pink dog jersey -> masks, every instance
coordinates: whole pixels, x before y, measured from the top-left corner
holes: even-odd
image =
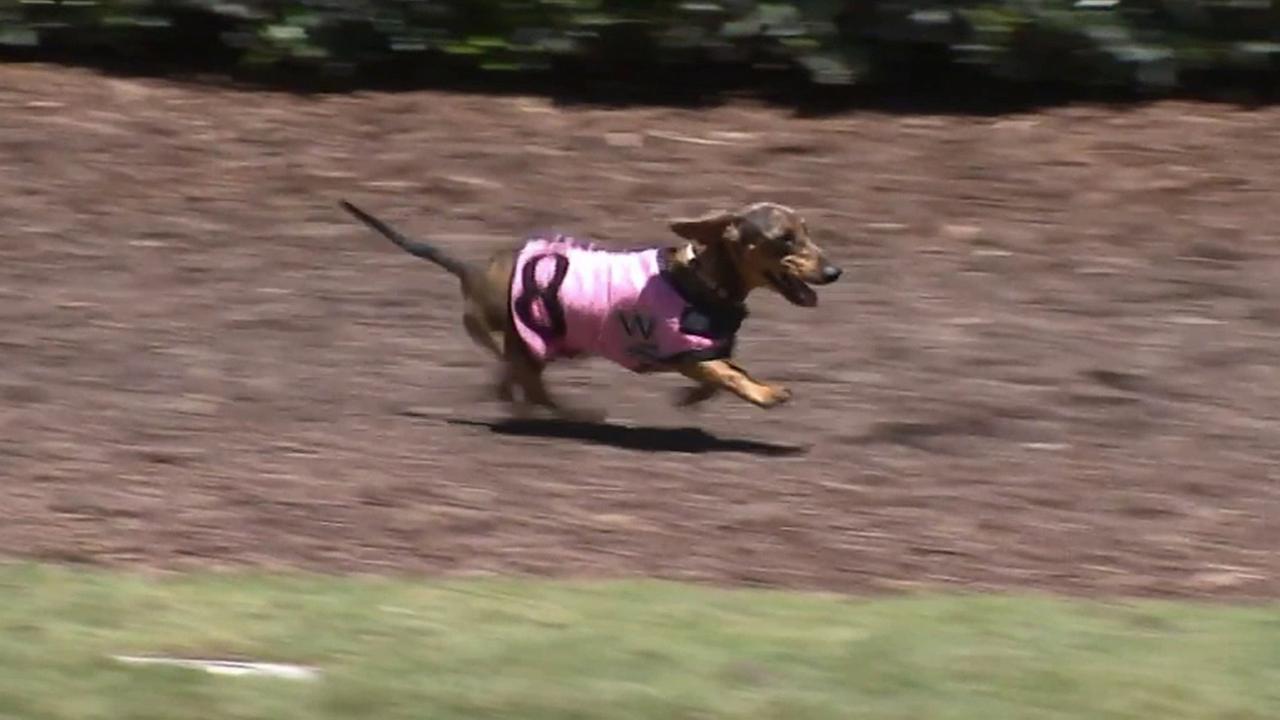
[[[517,330],[534,356],[545,362],[559,357],[602,356],[638,373],[650,371],[658,364],[683,358],[710,359],[730,356],[734,337],[742,318],[716,318],[695,307],[681,295],[662,271],[658,248],[620,252],[600,249],[564,236],[538,238],[528,241],[517,257],[512,281],[511,308]]]

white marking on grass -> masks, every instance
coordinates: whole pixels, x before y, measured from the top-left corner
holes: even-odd
[[[255,675],[294,680],[317,680],[320,672],[316,669],[294,664],[252,662],[209,659],[116,655],[112,658],[123,663],[135,665],[156,665],[200,670],[213,674],[236,676]]]

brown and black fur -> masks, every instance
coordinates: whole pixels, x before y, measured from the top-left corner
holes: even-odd
[[[836,281],[841,272],[811,239],[804,219],[793,209],[774,203],[756,203],[732,212],[716,212],[698,218],[674,220],[669,227],[687,242],[662,249],[669,279],[686,295],[710,310],[745,316],[745,300],[752,290],[766,286],[794,304],[811,308],[818,300],[810,284],[823,285]],[[519,246],[507,247],[492,254],[486,263],[473,265],[458,260],[433,245],[408,239],[393,228],[344,200],[341,207],[409,253],[436,263],[459,279],[463,298],[463,325],[475,343],[489,350],[501,364],[495,391],[501,399],[513,403],[518,388],[526,405],[539,406],[569,418],[586,420],[603,418],[602,411],[568,406],[550,396],[543,379],[544,364],[532,357],[521,340],[511,316],[509,292]],[[786,402],[792,395],[786,388],[760,381],[728,359],[678,361],[657,370],[682,374],[698,383],[684,392],[679,404],[686,406],[705,401],[724,389],[764,409]]]

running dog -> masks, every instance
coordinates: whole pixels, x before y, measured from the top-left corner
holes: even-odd
[[[834,283],[842,272],[811,239],[804,219],[790,207],[766,202],[671,222],[669,227],[683,242],[665,246],[623,251],[608,250],[562,235],[535,237],[496,252],[483,264],[466,263],[432,244],[410,239],[379,219],[343,199],[341,206],[350,214],[412,255],[434,262],[460,280],[463,303],[462,323],[471,339],[501,361],[495,392],[504,402],[515,402],[515,388],[523,393],[523,407],[540,406],[564,418],[583,421],[604,419],[603,411],[569,406],[553,398],[544,384],[543,372],[557,358],[599,356],[639,373],[676,372],[694,381],[676,404],[690,406],[726,390],[762,408],[776,407],[792,397],[788,389],[759,380],[731,361],[737,332],[747,316],[746,299],[751,290],[767,287],[798,307],[814,307],[819,299],[812,286]]]

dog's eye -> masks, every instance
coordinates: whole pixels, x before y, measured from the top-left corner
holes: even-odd
[[[779,240],[782,246],[787,249],[793,248],[796,242],[796,236],[794,232],[788,231],[780,236]]]

